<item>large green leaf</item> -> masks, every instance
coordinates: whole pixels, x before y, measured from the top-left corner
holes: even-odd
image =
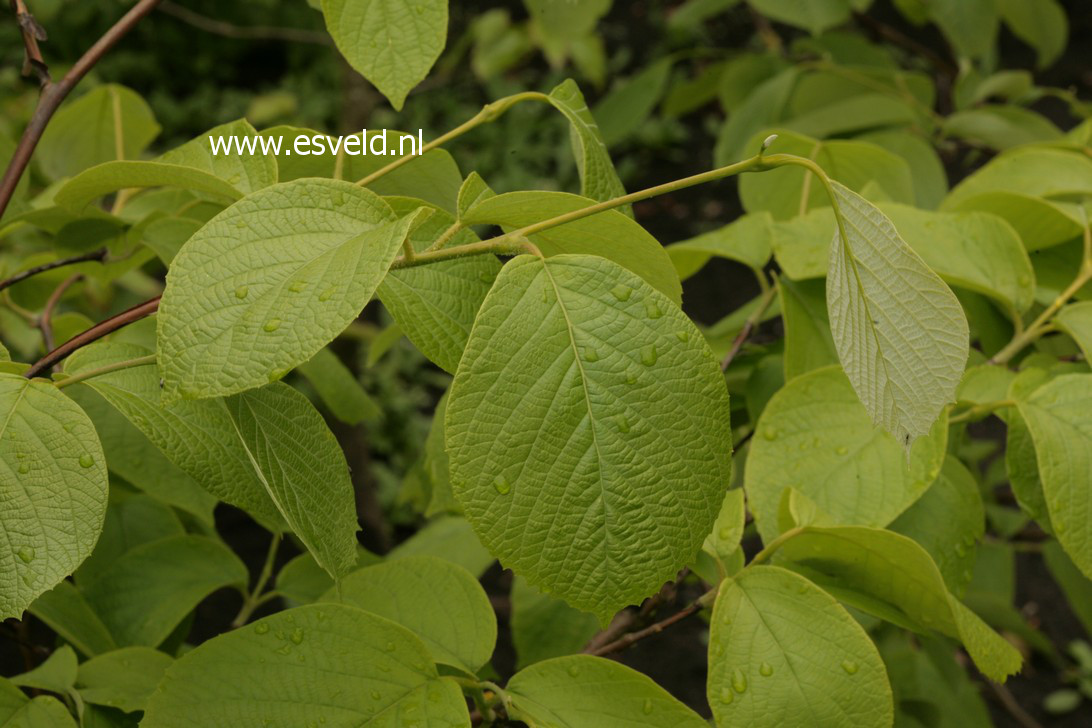
[[[856,191],[861,191],[869,181],[880,187],[890,199],[910,204],[914,203],[914,189],[909,167],[903,159],[872,143],[846,140],[821,141],[801,134],[781,131],[767,153],[789,153],[813,159],[831,178]],[[824,187],[813,179],[810,172],[799,167],[783,167],[778,169],[742,176],[739,183],[741,203],[748,212],[769,211],[776,220],[788,220],[813,208],[829,206],[831,202]],[[748,148],[757,151],[765,137],[760,135],[749,142]]]
[[[77,724],[64,704],[51,696],[40,696],[31,699],[9,715],[6,721],[0,724],[0,728],[77,728]]]
[[[986,105],[976,108],[957,112],[946,118],[942,127],[946,135],[964,140],[970,143],[1000,150],[1041,142],[1059,141],[1062,137],[1062,131],[1042,115],[1022,107],[1006,105]]]
[[[205,642],[173,664],[149,702],[141,725],[145,728],[188,728],[195,725],[208,726],[244,725],[258,720],[285,726],[321,725],[330,728],[346,728],[419,725],[469,728],[470,721],[459,686],[450,678],[439,676],[425,645],[408,630],[388,620],[346,605],[322,604],[287,610]]]
[[[1084,354],[1086,361],[1092,361],[1092,301],[1085,301],[1064,306],[1057,314],[1054,319],[1055,324],[1063,331],[1073,338]]]
[[[949,211],[979,211],[993,214],[1006,220],[1018,233],[1026,249],[1033,251],[1058,245],[1073,239],[1081,234],[1082,222],[1078,213],[1062,204],[1027,194],[1002,190],[993,190],[960,197],[955,202],[942,204],[942,209]]]
[[[597,201],[603,201],[622,196],[625,192],[595,121],[579,88],[573,80],[568,79],[553,89],[548,96],[549,102],[569,120],[571,132],[571,141],[574,155],[581,180],[581,195]]]
[[[955,401],[955,393],[968,358],[969,332],[963,309],[951,290],[899,236],[891,221],[873,205],[838,182],[831,183],[841,216],[838,233],[832,242],[827,287],[827,300],[833,337],[842,365],[872,420],[909,448],[914,439],[927,433],[946,404]]]
[[[508,683],[506,690],[512,701],[512,717],[522,720],[531,728],[585,728],[593,723],[598,728],[660,728],[667,726],[682,728],[703,728],[705,721],[643,674],[613,661],[586,655],[575,655],[542,661],[520,671]]]
[[[89,604],[83,594],[69,581],[63,581],[49,591],[44,593],[29,607],[29,611],[82,653],[91,656],[117,649],[117,644],[105,625]]]
[[[164,641],[188,613],[202,600],[217,589],[230,586],[245,588],[248,576],[245,565],[224,545],[207,537],[192,535],[182,535],[145,544],[130,551],[112,564],[93,581],[82,588],[89,603],[121,646],[140,645],[155,647]]]
[[[517,667],[521,669],[539,661],[579,652],[598,631],[598,620],[594,615],[574,608],[559,599],[542,593],[528,584],[524,578],[517,576],[512,584],[510,625],[513,644],[517,654]]]
[[[401,110],[406,97],[413,87],[423,80],[445,46],[447,33],[448,0],[420,0],[412,4],[397,0],[322,0],[322,9],[328,30],[338,48],[352,67],[375,85],[390,101],[396,110]]]
[[[778,567],[756,566],[722,582],[710,622],[708,696],[718,726],[748,725],[756,728],[798,725],[841,727],[848,726],[887,728],[893,724],[892,694],[883,662],[867,633],[836,600],[803,577]]]
[[[562,254],[588,254],[606,258],[638,275],[677,304],[681,302],[682,288],[669,256],[657,240],[636,222],[615,210],[610,210],[536,233],[529,237],[547,257]],[[466,212],[461,220],[465,224],[496,224],[512,230],[591,206],[592,200],[561,192],[535,191],[522,191],[495,196],[481,201]]]
[[[69,646],[63,645],[51,653],[46,660],[36,667],[23,674],[10,678],[13,684],[23,687],[49,691],[65,696],[76,680],[78,659],[74,650]]]
[[[991,629],[947,590],[940,572],[924,549],[907,537],[885,530],[847,526],[826,528],[810,526],[801,529],[782,543],[777,553],[780,564],[801,572],[841,601],[888,620],[920,632],[933,630],[962,641],[980,671],[995,681],[1001,681],[1021,668],[1022,658],[1016,649]]]
[[[1031,392],[1027,397],[1018,399],[1018,405],[1034,443],[1045,502],[1055,535],[1072,560],[1086,575],[1092,578],[1092,485],[1092,374],[1072,374],[1058,377]]]
[[[54,199],[58,205],[80,215],[93,201],[105,195],[127,188],[173,186],[199,193],[216,201],[230,203],[243,197],[243,193],[228,182],[205,171],[184,166],[153,161],[116,161],[104,163],[88,169],[69,180],[58,190]]]
[[[1066,13],[1062,6],[1054,0],[998,0],[998,9],[1002,19],[1013,33],[1033,47],[1037,53],[1037,65],[1041,68],[1051,65],[1064,51],[1068,40],[1069,28]]]
[[[102,527],[107,501],[107,472],[105,458],[92,422],[80,408],[49,383],[39,380],[28,380],[14,374],[0,373],[0,503],[0,529],[4,544],[0,552],[0,618],[18,617],[38,596],[57,585],[91,553]]]
[[[36,159],[47,176],[53,179],[71,176],[100,163],[121,159],[137,159],[151,141],[158,135],[160,128],[151,109],[141,96],[128,88],[113,83],[95,88],[63,106],[49,122],[36,149]],[[121,139],[121,150],[117,147]]]
[[[164,672],[173,662],[171,656],[147,647],[134,646],[120,649],[88,660],[79,666],[77,680],[80,697],[87,703],[114,707],[127,712],[142,711],[148,699],[155,690]]]
[[[185,244],[171,266],[158,315],[158,353],[166,398],[223,396],[254,388],[276,379],[313,356],[357,316],[383,279],[415,217],[394,221],[390,208],[370,191],[336,180],[302,179],[262,189],[217,215]]]
[[[335,588],[326,593],[322,600],[345,603],[399,623],[418,636],[426,646],[435,661],[461,668],[473,674],[491,659],[497,635],[496,619],[488,597],[474,576],[458,565],[430,556],[413,556],[364,568],[345,576]]]
[[[785,488],[794,488],[812,500],[838,523],[886,526],[924,493],[936,478],[942,466],[947,438],[947,418],[942,416],[927,435],[911,447],[908,460],[902,446],[890,434],[874,427],[844,374],[836,367],[826,367],[795,377],[769,401],[757,425],[744,472],[749,506],[765,542],[778,534],[777,512]]]
[[[670,300],[626,270],[602,258],[564,255],[544,260],[522,255],[505,266],[482,308],[451,390],[445,422],[453,488],[477,534],[496,556],[535,585],[603,618],[653,592],[695,554],[712,525],[729,479],[731,446],[727,392],[715,360],[697,329]]]
[[[160,156],[157,161],[164,163],[200,170],[224,180],[245,195],[278,182],[277,158],[271,153],[267,153],[257,132],[245,118],[211,128],[192,140]],[[233,149],[226,144],[231,140],[235,140]]]
[[[993,215],[975,212],[957,213],[930,212],[895,203],[884,203],[879,206],[882,212],[889,217],[900,235],[942,279],[951,285],[965,288],[988,296],[1000,302],[1010,311],[1023,312],[1032,304],[1035,292],[1035,277],[1029,258],[1018,234],[1005,220]]]

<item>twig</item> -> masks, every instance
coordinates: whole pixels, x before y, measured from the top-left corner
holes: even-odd
[[[721,362],[721,370],[726,371],[760,322],[764,314],[771,304],[777,292],[777,286],[766,286],[762,294],[759,304],[745,322],[742,328],[733,341],[732,345],[727,354]],[[763,280],[761,272],[759,272],[759,281]]]
[[[52,366],[80,348],[89,344],[121,328],[156,312],[161,298],[158,296],[101,322],[74,337],[65,343],[48,353],[25,372],[24,376],[29,379],[39,375]]]
[[[53,261],[28,269],[0,282],[0,291],[35,275],[61,267],[91,261],[104,261],[108,251],[104,248],[89,253]]]
[[[46,352],[54,349],[54,342],[52,326],[52,315],[61,298],[68,288],[83,278],[82,274],[76,274],[64,280],[53,292],[47,301],[37,322],[38,327],[41,331]]]
[[[624,650],[639,641],[661,632],[668,627],[700,612],[705,606],[700,600],[693,603],[669,617],[641,630],[629,633],[588,653],[597,656],[606,656]]]
[[[94,43],[70,69],[59,82],[46,81],[42,86],[42,90],[36,107],[0,183],[0,217],[4,213],[39,141],[49,121],[67,95],[99,60],[140,20],[152,10],[161,0],[139,0],[122,18]],[[17,10],[22,4],[20,0],[15,0]]]
[[[262,593],[273,572],[276,557],[281,538],[280,534],[273,534],[270,542],[265,561],[256,581],[253,590],[244,595],[244,600],[239,612],[232,622],[232,628],[238,628],[244,625],[258,607],[278,595],[277,592]]]
[[[161,11],[178,19],[187,24],[209,33],[235,39],[276,40],[310,43],[328,46],[334,44],[326,32],[303,29],[266,26],[241,26],[202,15],[168,0],[163,0],[160,6]]]
[[[690,574],[690,569],[684,567],[675,580],[664,585],[657,594],[645,600],[638,610],[626,609],[616,614],[607,628],[594,635],[585,646],[581,653],[588,654],[593,654],[606,644],[613,642],[636,626],[647,621],[659,605],[675,600],[678,585]]]
[[[987,680],[987,683],[993,691],[1004,709],[1024,728],[1042,728],[1041,724],[1039,723],[1021,707],[1012,694],[1004,685]]]
[[[11,0],[11,6],[16,15],[16,19],[23,37],[25,53],[22,75],[29,76],[33,72],[38,78],[41,86],[48,84],[51,80],[47,66],[43,59],[38,43],[47,40],[47,35],[45,31],[26,7],[24,0]]]

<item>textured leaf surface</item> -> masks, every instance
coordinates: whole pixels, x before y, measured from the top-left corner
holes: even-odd
[[[1058,377],[1035,390],[1026,398],[1018,399],[1018,405],[1034,443],[1045,502],[1056,537],[1076,565],[1092,579],[1092,453],[1092,374],[1073,374]]]
[[[105,195],[127,188],[172,186],[200,193],[217,201],[232,202],[241,198],[244,194],[228,182],[205,171],[180,165],[153,161],[112,161],[85,170],[68,181],[57,192],[55,200],[58,205],[76,213],[81,213],[95,200]]]
[[[883,618],[922,632],[932,629],[962,641],[980,671],[995,681],[1001,681],[1021,668],[1022,659],[1018,651],[948,592],[938,569],[924,549],[912,540],[890,531],[850,526],[826,528],[810,526],[783,542],[778,552],[782,564],[800,571],[840,600]]]
[[[256,387],[278,378],[311,357],[337,335],[357,316],[385,275],[414,218],[394,222],[390,208],[371,192],[336,180],[302,179],[259,190],[215,217],[185,244],[171,266],[158,317],[158,351],[165,392],[169,398],[223,396]]]
[[[429,556],[412,556],[358,570],[343,578],[338,587],[325,595],[323,601],[337,601],[351,605],[401,624],[420,638],[436,661],[474,673],[491,659],[497,635],[496,619],[488,597],[474,576],[453,563]]]
[[[531,239],[547,257],[562,254],[593,254],[610,260],[635,273],[678,304],[681,300],[681,285],[668,254],[656,239],[635,222],[616,210],[610,210],[579,220],[574,221],[531,235]],[[565,193],[544,191],[524,191],[504,194],[487,199],[470,209],[461,220],[466,224],[497,224],[509,231],[593,205],[592,200]]]
[[[893,698],[883,661],[867,633],[835,599],[801,576],[781,568],[756,565],[721,583],[711,622],[709,649],[708,699],[718,726],[778,727],[787,725],[889,727],[893,721]]]
[[[575,655],[542,661],[520,671],[509,682],[505,689],[512,696],[513,713],[532,728],[584,728],[593,723],[599,728],[661,728],[666,725],[681,728],[701,728],[707,725],[705,721],[643,674],[610,660],[586,655]]]
[[[83,589],[89,603],[121,646],[138,645],[155,646],[161,643],[199,602],[214,591],[227,586],[245,587],[248,577],[246,566],[225,546],[204,536],[184,535],[145,544],[127,553]]]
[[[746,463],[745,482],[749,505],[765,542],[777,535],[777,511],[784,489],[792,487],[804,494],[839,523],[878,526],[887,525],[923,494],[941,471],[947,438],[947,417],[942,415],[929,434],[912,445],[908,464],[905,450],[890,434],[875,428],[844,374],[836,367],[827,367],[794,378],[770,400],[759,421]]]
[[[549,102],[568,119],[570,126],[573,151],[581,181],[581,195],[597,201],[603,201],[622,196],[625,192],[596,123],[578,86],[573,80],[568,79],[553,89],[549,95]]]
[[[171,657],[159,651],[145,647],[127,647],[90,659],[79,666],[77,684],[80,695],[86,703],[115,707],[126,712],[143,710],[148,699],[155,690],[164,672],[173,662]]]
[[[447,39],[448,0],[423,0],[409,4],[401,0],[322,0],[322,10],[326,20],[326,25],[338,48],[353,67],[376,86],[390,101],[396,110],[400,110],[409,91],[423,80],[443,49]]]
[[[605,619],[617,609],[652,593],[698,550],[717,513],[729,481],[731,448],[727,393],[717,364],[697,329],[672,302],[631,273],[606,260],[587,256],[559,256],[545,261],[523,255],[505,266],[483,306],[449,396],[446,425],[453,488],[476,532],[496,556],[535,585]]]
[[[284,611],[204,643],[173,664],[150,701],[141,725],[147,728],[189,728],[194,725],[211,726],[246,725],[260,719],[287,726],[305,726],[312,722],[333,728],[386,727],[407,726],[414,720],[430,727],[470,728],[470,721],[460,689],[450,678],[439,677],[424,645],[408,630],[390,621],[347,605],[321,604]]]
[[[0,372],[0,558],[0,618],[19,617],[33,600],[65,578],[92,552],[102,526],[107,500],[107,473],[104,455],[93,425],[81,409],[50,384]]]
[[[832,332],[841,363],[873,422],[887,430],[908,449],[913,440],[927,433],[946,404],[955,401],[955,393],[967,360],[970,333],[961,305],[941,279],[920,258],[901,238],[889,219],[872,204],[837,182],[832,183],[843,222],[831,245],[827,298]]]
[[[517,668],[521,669],[542,660],[576,653],[580,651],[599,630],[599,621],[594,615],[574,608],[559,599],[542,593],[530,585],[518,575],[513,582],[511,597],[512,610],[510,621],[513,642],[517,655]]]

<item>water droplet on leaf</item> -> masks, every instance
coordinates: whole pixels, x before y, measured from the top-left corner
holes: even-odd
[[[747,679],[744,673],[738,668],[734,668],[731,680],[732,688],[738,693],[742,693],[746,691],[747,687]]]
[[[290,639],[293,643],[298,645],[301,644],[304,638],[304,632],[302,628],[297,627],[291,634]]]
[[[244,299],[247,297],[249,290],[247,285],[241,285],[235,289],[235,295],[237,299]]]
[[[89,468],[94,465],[95,461],[92,455],[88,454],[84,454],[79,458],[79,463],[82,468]]]
[[[263,635],[268,633],[270,629],[269,625],[265,623],[260,623],[255,626],[254,630],[256,634]]]
[[[653,704],[651,700],[646,698],[643,703],[642,710],[645,715],[650,715],[653,711]]]
[[[856,674],[858,672],[859,668],[858,664],[854,661],[850,660],[846,660],[841,663],[842,668],[847,674],[852,675]]]
[[[264,324],[263,329],[266,332],[271,333],[277,330],[280,326],[282,320],[274,318],[275,319],[271,319]]]
[[[18,555],[21,560],[25,563],[30,563],[34,558],[35,554],[35,550],[30,547],[23,547],[18,551]]]
[[[631,297],[632,289],[626,285],[620,284],[611,289],[611,294],[619,301],[626,301]]]
[[[647,316],[651,319],[657,319],[662,317],[663,313],[656,302],[653,300],[646,300],[645,307]]]
[[[640,354],[642,363],[647,366],[651,366],[655,364],[658,358],[658,353],[655,345],[650,345],[643,347]]]
[[[773,674],[773,670],[772,666],[765,662],[762,662],[760,666],[759,671],[760,675],[767,677],[771,676]]]
[[[684,330],[680,330],[676,332],[676,338],[681,342],[686,342],[689,340],[690,336],[689,332]]]
[[[494,488],[499,494],[504,495],[508,494],[511,489],[510,483],[508,481],[503,475],[497,475],[493,481]]]
[[[586,361],[591,362],[595,362],[599,360],[599,354],[594,347],[586,346],[583,350],[583,357]]]

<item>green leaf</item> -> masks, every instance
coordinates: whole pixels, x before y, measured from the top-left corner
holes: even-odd
[[[243,193],[226,181],[203,171],[184,166],[152,161],[116,161],[104,163],[88,169],[69,180],[57,192],[54,199],[58,205],[76,214],[82,214],[93,201],[105,195],[127,188],[172,186],[201,193],[214,200],[230,203],[243,197]]]
[[[1009,311],[1024,312],[1033,304],[1035,290],[1035,275],[1026,251],[1016,231],[1004,220],[996,216],[982,213],[945,213],[929,212],[896,203],[882,203],[879,207],[890,219],[900,235],[945,282],[983,294],[1001,302]]]
[[[421,720],[424,725],[471,726],[460,688],[451,678],[440,677],[424,644],[408,630],[388,620],[346,605],[320,604],[281,612],[203,643],[170,666],[160,687],[148,702],[142,728],[181,728],[195,725],[226,726],[259,718],[290,727],[315,723],[332,728],[355,728],[359,726],[400,726]]]
[[[38,596],[57,585],[90,554],[101,530],[107,502],[107,469],[102,449],[91,420],[56,388],[43,380],[29,380],[14,374],[0,373],[0,485],[0,522],[6,546],[0,553],[0,618],[18,617]]]
[[[1045,501],[1055,535],[1074,563],[1088,576],[1092,577],[1092,530],[1088,527],[1092,519],[1092,374],[1072,374],[1058,377],[1016,401],[1034,442]]]
[[[492,656],[497,634],[496,618],[488,597],[473,575],[451,562],[428,556],[412,556],[358,570],[342,578],[337,588],[326,593],[322,600],[349,604],[402,625],[423,641],[435,661],[476,673]]]
[[[801,529],[782,543],[777,553],[778,563],[801,572],[841,601],[887,620],[919,632],[936,631],[961,641],[981,672],[995,681],[1001,681],[1021,668],[1022,659],[1018,651],[948,592],[940,572],[926,551],[913,540],[889,531],[849,526],[826,528],[810,526]]]
[[[449,373],[455,373],[479,308],[501,268],[499,260],[493,255],[477,255],[436,262],[428,265],[390,271],[379,286],[378,295],[408,338],[427,357]],[[455,223],[455,217],[433,208],[432,215],[410,234],[410,239],[416,250],[423,250],[438,240],[445,230]],[[475,242],[479,239],[469,230],[460,230],[448,244],[454,245]]]
[[[477,172],[471,172],[460,187],[457,198],[457,216],[460,222],[468,211],[480,202],[492,197],[496,194]]]
[[[920,639],[903,632],[880,641],[880,649],[886,663],[896,701],[896,726],[909,728],[994,728],[977,682],[970,680],[964,665],[957,662],[955,652],[946,641],[934,639],[920,641],[924,649],[916,649],[912,645]]]
[[[650,64],[636,74],[617,85],[597,104],[594,112],[604,143],[608,146],[613,146],[636,133],[647,120],[663,95],[674,60],[668,56]]]
[[[788,101],[801,73],[795,66],[789,66],[763,82],[746,95],[738,108],[732,108],[727,123],[721,127],[714,152],[714,163],[720,167],[737,161],[744,157],[756,134],[769,134],[765,131],[782,121]],[[725,87],[722,85],[722,103],[726,101]],[[730,74],[725,73],[725,81],[734,80]]]
[[[581,195],[596,201],[603,201],[622,196],[625,192],[595,121],[579,88],[573,80],[568,79],[553,89],[548,96],[549,102],[569,120],[573,152],[581,180]]]
[[[824,207],[811,210],[805,214],[786,221],[774,222],[771,243],[777,261],[786,275],[796,281],[826,277],[829,260],[831,237],[837,234],[837,225],[832,207]]]
[[[1005,105],[988,105],[973,109],[957,112],[946,118],[941,128],[946,135],[998,150],[1003,150],[1022,145],[1061,140],[1062,131],[1046,118],[1035,112],[1021,107]]]
[[[107,84],[96,88],[68,103],[55,114],[44,132],[36,150],[36,159],[47,176],[54,179],[72,176],[88,168],[104,162],[122,159],[136,159],[161,130],[152,110],[139,94],[121,85]],[[120,151],[117,143],[119,139],[123,142]]]
[[[155,690],[163,674],[173,661],[168,655],[150,648],[137,646],[124,648],[90,659],[79,666],[77,682],[80,697],[87,703],[114,707],[126,712],[143,711],[147,701]]]
[[[1050,573],[1065,595],[1068,604],[1081,623],[1087,634],[1092,634],[1092,582],[1076,566],[1056,541],[1049,541],[1043,545],[1043,556]]]
[[[8,680],[4,678],[0,678],[0,726],[6,725],[9,718],[29,701],[25,694]]]
[[[919,119],[914,109],[905,101],[884,93],[864,93],[830,101],[822,106],[783,122],[784,128],[818,138],[823,138],[871,129],[914,123]]]
[[[899,129],[883,129],[858,136],[857,140],[875,144],[900,157],[909,164],[917,206],[924,209],[935,210],[942,202],[949,190],[947,176],[943,163],[931,142],[912,132]]]
[[[246,567],[227,547],[209,538],[195,535],[185,535],[159,540],[139,546],[115,561],[92,582],[82,587],[88,601],[121,646],[141,645],[154,647],[162,643],[182,620],[202,600],[217,589],[232,586],[245,589],[248,578]]]
[[[55,698],[48,696],[39,696],[26,703],[16,711],[2,724],[2,728],[77,728],[77,724],[65,706]]]
[[[993,50],[999,28],[999,18],[995,0],[928,0],[927,11],[931,20],[935,22],[953,46],[955,51],[962,57],[981,58]]]
[[[671,301],[631,273],[607,260],[588,256],[560,256],[544,260],[522,255],[505,266],[483,305],[450,393],[446,424],[453,488],[476,532],[496,556],[535,585],[603,618],[653,592],[696,552],[715,519],[730,472],[731,437],[728,428],[728,396],[717,363],[697,329]],[[543,499],[555,504],[548,513],[540,508]]]
[[[886,432],[875,428],[844,374],[836,367],[826,367],[795,377],[771,399],[758,423],[746,464],[744,484],[750,508],[765,543],[778,534],[777,511],[784,490],[791,487],[803,493],[838,523],[877,526],[887,525],[926,492],[941,471],[947,439],[947,417],[942,415],[929,433],[910,448],[909,461],[901,443]]]
[[[389,207],[372,193],[349,183],[331,180],[302,179],[259,190],[215,217],[187,242],[173,262],[159,309],[158,322],[158,355],[166,398],[224,396],[257,387],[280,377],[312,356],[349,325],[372,296],[394,258],[416,216],[394,221]]]
[[[144,229],[142,243],[152,249],[168,267],[184,243],[203,226],[201,221],[182,217],[168,217],[151,221]]]
[[[903,159],[872,143],[842,140],[822,141],[792,132],[779,131],[768,152],[794,154],[812,159],[833,179],[853,190],[860,191],[870,182],[876,183],[892,200],[913,204],[915,198],[909,166]],[[776,220],[789,220],[814,208],[832,204],[823,185],[812,179],[810,172],[794,165],[742,176],[739,182],[740,196],[744,209],[749,212],[769,211]],[[754,151],[758,150],[768,132],[763,130],[761,138],[753,137],[747,148]]]
[[[542,593],[533,587],[522,577],[517,575],[512,584],[510,625],[517,658],[517,670],[546,659],[572,654],[579,652],[599,630],[599,621],[594,615],[573,608],[561,600]]]
[[[718,726],[784,726],[788,725],[890,727],[893,720],[893,702],[885,666],[868,634],[837,601],[803,577],[778,567],[756,566],[722,582],[710,622],[708,699]]]
[[[282,567],[277,574],[275,582],[277,591],[296,604],[309,604],[317,601],[328,591],[334,587],[335,583],[328,573],[320,567],[308,551],[294,558]],[[360,547],[357,551],[356,567],[360,568],[380,563],[382,558]]]
[[[406,97],[413,88],[424,79],[445,46],[448,21],[448,4],[446,0],[422,0],[412,5],[396,0],[322,0],[322,9],[328,30],[338,48],[352,67],[376,86],[397,110],[401,110]]]
[[[783,276],[778,282],[778,286],[785,337],[784,344],[784,375],[786,381],[806,373],[838,362],[837,353],[830,329],[826,306],[824,281],[815,280],[796,281]]]
[[[257,132],[245,118],[211,128],[192,140],[162,155],[157,161],[162,163],[200,170],[228,182],[233,188],[246,195],[276,183],[278,179],[277,158],[271,153],[265,153]],[[237,150],[248,144],[253,144],[254,153],[223,152],[224,146],[214,147],[214,136],[216,145],[225,144],[234,137]]]
[[[1054,321],[1057,327],[1073,338],[1080,348],[1087,361],[1092,361],[1092,302],[1080,302],[1064,306],[1054,317]]]
[[[394,548],[388,556],[388,561],[418,555],[429,555],[450,561],[463,567],[476,576],[480,577],[495,559],[481,543],[469,522],[462,517],[444,516],[430,522],[411,537]]]
[[[523,721],[532,728],[586,728],[590,715],[597,728],[661,728],[666,725],[681,728],[704,728],[707,724],[697,714],[670,695],[648,677],[619,663],[587,655],[575,655],[541,661],[518,672],[508,683],[506,690],[512,700],[512,717]]]
[[[117,645],[105,625],[86,600],[83,594],[70,581],[63,581],[51,590],[43,594],[29,607],[29,611],[82,653],[91,656],[117,649]]]
[[[954,203],[945,202],[942,208],[948,211],[980,211],[1002,217],[1016,230],[1027,250],[1034,251],[1058,245],[1074,239],[1081,234],[1082,223],[1072,211],[1057,203],[1022,193],[997,190],[961,197]]]
[[[318,351],[311,359],[300,366],[298,370],[313,386],[324,404],[341,421],[351,425],[356,425],[366,421],[375,421],[383,414],[379,406],[367,393],[353,374],[328,347]]]
[[[998,8],[1002,19],[1012,32],[1019,38],[1035,48],[1038,57],[1037,66],[1044,69],[1060,57],[1065,49],[1069,34],[1069,28],[1065,11],[1059,3],[1054,0],[998,0]]]
[[[844,369],[874,423],[890,432],[908,449],[914,439],[927,433],[945,404],[955,401],[955,392],[967,360],[970,333],[961,305],[945,284],[899,236],[891,221],[872,204],[837,182],[831,182],[842,220],[832,243],[827,295],[832,333]]]
[[[426,439],[423,467],[431,488],[425,515],[431,517],[445,513],[461,514],[461,508],[455,498],[451,487],[449,459],[446,448],[445,420],[448,394],[446,391],[436,405],[428,435]]]
[[[707,233],[668,246],[667,251],[681,279],[685,280],[700,270],[711,257],[720,257],[736,261],[760,271],[769,260],[771,253],[771,240],[773,232],[772,218],[767,212],[742,216],[732,223]]]
[[[939,476],[922,497],[890,524],[891,530],[914,539],[927,551],[937,565],[949,590],[960,596],[971,579],[975,556],[975,544],[983,536],[985,528],[985,513],[978,485],[970,471],[955,456],[947,455]]]
[[[84,585],[95,579],[117,559],[138,546],[165,538],[184,535],[185,529],[180,519],[171,507],[149,496],[141,494],[128,494],[118,491],[108,507],[103,530],[93,552],[74,574],[74,580],[79,585]]]
[[[21,687],[38,689],[65,695],[76,682],[77,670],[77,655],[70,646],[63,645],[57,649],[42,663],[32,670],[11,678],[11,683]]]
[[[849,19],[851,11],[850,3],[846,0],[748,0],[749,4],[759,12],[771,19],[804,29],[817,36],[827,29],[840,25]]]
[[[528,237],[547,257],[565,254],[589,254],[606,258],[638,275],[677,304],[681,303],[682,288],[668,254],[655,238],[636,222],[615,210],[609,210],[533,234]],[[503,194],[486,199],[469,210],[460,221],[466,224],[497,224],[509,231],[591,206],[592,200],[561,192],[526,191]]]

